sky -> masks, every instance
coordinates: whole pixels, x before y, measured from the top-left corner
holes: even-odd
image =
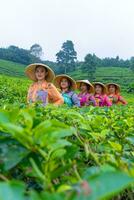
[[[95,53],[97,56],[102,58],[107,57],[115,57],[118,55],[122,58],[127,59],[134,55],[134,0],[0,0],[0,47],[7,47],[10,45],[15,45],[29,50],[31,46],[36,43],[40,44],[43,48],[45,60],[56,60],[55,54],[61,49],[62,43],[68,40],[72,40],[78,56],[78,60],[83,60],[86,54],[91,53]]]

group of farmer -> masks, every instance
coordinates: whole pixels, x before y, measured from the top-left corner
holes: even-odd
[[[115,83],[111,83],[104,85],[104,84],[100,82],[96,82],[92,84],[87,80],[80,80],[76,81],[71,78],[70,76],[63,74],[56,76],[55,75],[52,69],[46,65],[39,63],[35,63],[28,66],[27,67],[25,71],[26,75],[33,81],[32,85],[29,88],[27,98],[28,103],[32,103],[39,102],[44,106],[49,103],[51,103],[57,105],[67,104],[70,107],[75,106],[79,107],[92,105],[93,106],[97,106],[102,107],[107,106],[109,107],[115,104],[123,104],[123,105],[127,104],[127,103],[124,98],[120,95],[120,87],[119,85]]]

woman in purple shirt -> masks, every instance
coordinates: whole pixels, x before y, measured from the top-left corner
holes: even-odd
[[[62,97],[64,98],[64,103],[68,105],[70,107],[75,106],[80,107],[80,101],[77,94],[74,91],[77,87],[76,83],[70,76],[63,74],[61,75],[56,76],[55,80],[54,81],[55,86],[61,90]]]

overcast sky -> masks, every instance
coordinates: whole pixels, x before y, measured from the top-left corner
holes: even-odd
[[[63,42],[67,40],[72,40],[75,45],[75,48],[78,54],[78,59],[82,61],[87,53],[94,53],[100,57],[114,57],[118,55],[123,58],[129,58],[134,55],[134,0],[0,0],[0,47],[6,47],[12,44],[24,48],[29,49],[32,44],[39,43],[42,47],[44,51],[44,58],[50,60],[55,60],[55,55],[60,49]]]

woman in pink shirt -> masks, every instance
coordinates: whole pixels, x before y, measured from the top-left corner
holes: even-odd
[[[78,93],[78,98],[79,96],[81,106],[90,106],[88,105],[96,106],[96,104],[95,99],[93,94],[94,92],[94,86],[87,80],[80,80],[75,83],[77,83],[77,87],[80,91],[79,95]]]
[[[116,104],[117,105],[121,104],[126,105],[127,103],[124,98],[120,95],[120,86],[118,84],[112,83],[110,83],[106,85],[108,93],[108,96],[112,104]]]
[[[94,95],[97,106],[101,107],[105,106],[109,106],[108,107],[112,105],[112,104],[109,99],[107,95],[106,96],[107,91],[106,87],[103,83],[97,82],[96,82],[93,84],[95,89],[95,94]]]

